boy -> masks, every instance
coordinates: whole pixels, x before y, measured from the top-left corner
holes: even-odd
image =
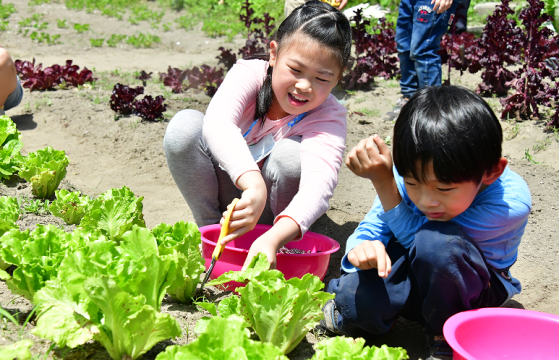
[[[16,71],[15,66],[7,50],[3,48],[0,48],[0,115],[4,115],[6,110],[8,110],[16,106],[21,102],[23,95],[23,90]]]
[[[401,78],[400,83],[402,97],[398,99],[392,111],[384,115],[383,119],[389,121],[395,120],[404,105],[415,92],[426,86],[440,85],[442,76],[441,61],[439,54],[441,37],[447,32],[448,26],[452,24],[455,12],[460,0],[400,0],[395,38],[397,45],[398,56],[400,61]]]
[[[346,165],[357,175],[371,180],[378,195],[370,211],[347,241],[346,254],[342,260],[341,278],[330,281],[327,291],[337,295],[323,309],[325,317],[319,328],[353,337],[387,333],[399,315],[424,324],[428,339],[428,359],[452,359],[452,351],[442,337],[443,324],[451,316],[462,311],[479,308],[500,306],[521,290],[520,282],[511,276],[509,270],[516,260],[519,245],[531,207],[530,193],[523,179],[507,167],[507,159],[501,156],[502,130],[498,120],[486,102],[470,90],[451,86],[425,87],[416,93],[403,108],[395,124],[393,140],[394,171],[390,151],[378,135],[361,141],[347,156]]]

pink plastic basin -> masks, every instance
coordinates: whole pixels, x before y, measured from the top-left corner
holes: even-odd
[[[559,359],[559,316],[529,310],[506,308],[485,308],[459,313],[448,319],[444,326],[443,331],[445,338],[454,351],[453,360],[490,360],[497,359],[518,360]]]
[[[323,280],[328,268],[331,254],[337,251],[340,247],[336,241],[326,236],[308,231],[301,240],[287,244],[287,248],[295,248],[306,251],[311,250],[310,254],[277,254],[277,269],[283,273],[286,279],[303,276],[308,273],[314,274]],[[214,267],[209,279],[215,279],[225,272],[241,270],[251,245],[254,241],[271,227],[270,225],[256,225],[255,229],[227,244],[221,257]],[[202,244],[202,255],[205,261],[206,271],[211,263],[211,257],[219,237],[221,226],[217,224],[202,227],[200,228]],[[244,284],[236,283],[227,283],[226,288],[231,290],[238,286],[244,286]]]

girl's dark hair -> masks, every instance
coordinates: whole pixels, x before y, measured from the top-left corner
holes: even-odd
[[[306,2],[306,3],[296,8],[281,24],[272,39],[278,43],[278,53],[287,40],[293,35],[299,32],[317,41],[321,44],[331,49],[338,59],[341,69],[345,69],[349,62],[351,50],[351,27],[347,18],[337,9],[321,1],[315,1]],[[270,108],[273,100],[272,79],[273,67],[268,67],[267,74],[257,96],[254,119],[260,119],[264,123],[266,115]],[[256,58],[269,60],[269,55],[258,55],[251,58]]]
[[[432,160],[435,177],[441,182],[446,183],[474,182],[478,185],[485,174],[493,169],[501,157],[502,151],[502,129],[499,121],[490,107],[481,97],[468,89],[452,86],[432,86],[418,90],[403,107],[394,127],[393,146],[393,159],[398,173],[403,176],[411,176],[418,181],[425,182],[426,165]]]

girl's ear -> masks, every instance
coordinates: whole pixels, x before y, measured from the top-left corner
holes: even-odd
[[[270,58],[269,63],[271,67],[274,67],[277,61],[278,49],[278,45],[277,41],[274,40],[270,42]]]

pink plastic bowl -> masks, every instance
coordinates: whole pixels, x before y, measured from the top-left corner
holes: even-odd
[[[301,240],[287,244],[287,248],[295,248],[306,251],[311,250],[310,254],[277,254],[277,269],[283,273],[286,279],[303,276],[308,273],[318,276],[322,281],[327,271],[331,254],[337,251],[340,247],[336,241],[326,236],[308,231]],[[251,245],[257,238],[270,229],[271,225],[257,225],[252,231],[228,243],[220,259],[216,264],[209,279],[215,279],[225,272],[241,270]],[[201,227],[202,255],[205,261],[206,271],[211,263],[211,259],[221,228],[220,224]],[[241,286],[245,284],[230,283],[225,287],[232,290],[237,286]]]
[[[489,360],[498,359],[517,360],[559,359],[559,316],[550,314],[527,310],[508,308],[486,308],[459,313],[449,318],[445,324],[443,330],[445,338],[454,351],[453,360]]]

